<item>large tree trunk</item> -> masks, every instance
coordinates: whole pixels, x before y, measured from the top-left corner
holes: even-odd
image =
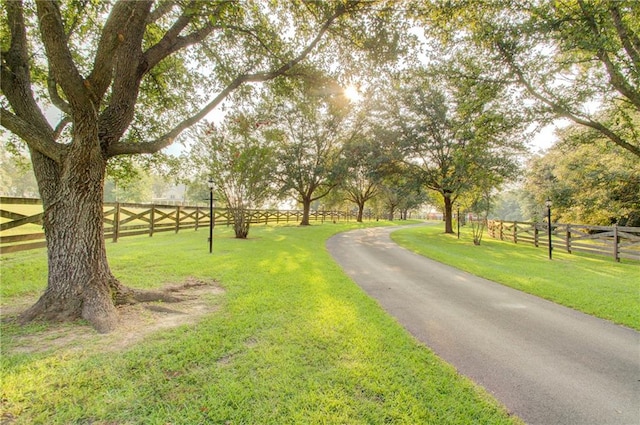
[[[121,285],[111,272],[107,261],[103,230],[103,184],[106,165],[99,148],[94,143],[94,148],[71,149],[61,165],[32,151],[32,159],[42,198],[44,210],[43,224],[47,243],[48,259],[48,286],[38,302],[21,315],[21,321],[26,322],[40,317],[48,320],[61,321],[83,318],[89,321],[98,332],[109,332],[117,326],[116,303],[128,302],[133,296],[133,291]]]
[[[445,233],[452,234],[454,233],[453,229],[452,212],[452,208],[453,204],[449,193],[443,194],[444,200],[444,204],[445,208],[444,211],[445,229]]]

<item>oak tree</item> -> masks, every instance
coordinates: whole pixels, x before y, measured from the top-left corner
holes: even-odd
[[[523,150],[523,141],[517,131],[524,123],[517,116],[503,109],[501,89],[490,83],[482,83],[472,79],[464,80],[450,80],[440,74],[432,74],[424,70],[411,70],[397,80],[394,94],[387,106],[389,131],[387,137],[397,150],[397,160],[418,175],[424,187],[439,194],[444,202],[445,233],[453,233],[452,218],[453,204],[460,195],[482,184],[495,186],[508,177],[513,176],[516,170],[516,155]]]
[[[309,216],[312,203],[325,197],[339,184],[343,170],[340,166],[343,146],[357,131],[350,119],[349,111],[342,99],[329,96],[310,94],[308,88],[294,89],[294,94],[290,102],[282,105],[278,114],[277,125],[280,131],[280,135],[276,148],[276,160],[278,164],[276,174],[281,193],[292,195],[303,207],[302,225],[309,225]]]
[[[379,145],[373,140],[364,135],[356,139],[344,147],[343,158],[344,175],[340,188],[345,194],[346,199],[356,204],[358,208],[357,218],[357,222],[362,222],[365,204],[379,193],[381,180],[383,176],[383,166],[384,158],[380,153]]]
[[[74,2],[11,0],[2,3],[1,36],[1,125],[22,139],[28,146],[44,209],[43,225],[47,241],[48,263],[48,282],[44,295],[21,317],[24,322],[39,317],[57,320],[85,318],[100,332],[108,332],[117,325],[116,304],[135,301],[136,293],[119,282],[112,273],[107,260],[103,232],[103,186],[107,164],[116,157],[155,153],[175,142],[183,131],[204,118],[230,94],[245,84],[270,80],[282,75],[294,75],[296,66],[319,49],[329,32],[345,34],[359,25],[353,18],[372,16],[385,6],[379,2],[344,0],[328,2],[200,1],[130,1]],[[63,115],[58,123],[50,124],[47,111],[54,107]]]

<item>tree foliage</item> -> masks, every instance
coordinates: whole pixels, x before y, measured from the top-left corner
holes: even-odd
[[[518,2],[497,0],[484,2],[458,2],[440,1],[431,3],[419,10],[418,15],[440,25],[430,28],[433,35],[439,29],[439,40],[469,56],[484,58],[482,79],[510,84],[536,106],[537,117],[542,120],[562,117],[597,131],[610,142],[640,157],[640,138],[637,130],[640,107],[640,19],[640,3],[634,0],[604,1],[589,1],[585,0],[541,2],[531,0]]]
[[[3,15],[0,21],[1,73],[0,124],[23,140],[28,147],[44,208],[44,225],[49,257],[48,287],[40,300],[21,317],[24,322],[39,316],[57,320],[84,317],[100,331],[111,331],[118,321],[114,303],[134,302],[135,292],[121,284],[111,273],[106,256],[102,224],[103,186],[108,163],[120,156],[154,154],[175,142],[185,130],[203,119],[229,95],[251,83],[268,81],[281,76],[295,77],[302,62],[320,52],[327,52],[331,40],[340,35],[364,42],[370,37],[389,40],[392,54],[394,42],[392,35],[371,24],[386,21],[391,13],[386,1],[343,0],[328,2],[192,1],[24,1],[3,1]],[[45,107],[58,109],[62,119],[51,125]],[[378,50],[384,50],[385,43],[378,43]]]
[[[210,125],[202,131],[200,136],[185,157],[185,162],[194,164],[200,181],[212,180],[217,198],[222,200],[233,217],[235,237],[245,239],[249,232],[252,209],[261,208],[265,202],[275,195],[274,173],[275,165],[275,152],[273,147],[261,132],[255,114],[238,110],[228,116],[221,128]]]
[[[553,204],[552,212],[554,220],[570,223],[605,225],[616,223],[623,225],[638,226],[640,222],[640,164],[634,155],[619,148],[608,145],[603,138],[588,144],[578,142],[584,137],[585,129],[574,126],[563,131],[562,141],[552,148],[544,155],[533,158],[531,162],[524,187],[524,191],[528,196],[528,215],[541,217],[545,199],[550,198]]]
[[[397,149],[397,159],[419,176],[423,185],[428,189],[439,193],[444,202],[445,232],[452,233],[452,207],[457,198],[465,192],[484,191],[499,185],[506,179],[514,175],[517,168],[514,155],[521,151],[523,143],[516,131],[522,127],[523,121],[514,114],[502,110],[500,87],[490,83],[482,83],[475,79],[448,80],[440,75],[429,74],[422,69],[408,73],[397,80],[389,107],[384,115],[392,126],[384,130],[385,136]]]
[[[281,193],[290,194],[303,206],[302,225],[309,225],[309,212],[311,203],[327,196],[340,182],[345,171],[341,166],[341,158],[344,145],[357,136],[361,127],[360,121],[355,117],[343,92],[330,90],[333,84],[327,86],[325,80],[322,84],[313,86],[307,84],[297,87],[292,87],[289,93],[289,99],[278,105],[275,110],[274,135],[277,139],[276,153],[277,163],[277,177]]]

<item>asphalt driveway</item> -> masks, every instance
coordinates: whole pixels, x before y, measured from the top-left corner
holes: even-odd
[[[396,228],[371,228],[339,234],[327,241],[328,250],[349,276],[418,339],[458,370],[488,390],[510,410],[529,424],[554,425],[573,425],[640,424],[640,333],[469,274],[415,254],[393,243],[388,235]]]

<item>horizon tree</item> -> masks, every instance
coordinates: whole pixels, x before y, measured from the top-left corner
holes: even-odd
[[[376,198],[381,200],[386,210],[388,220],[392,221],[398,209],[400,210],[400,219],[406,219],[406,212],[410,209],[420,206],[426,201],[426,197],[422,187],[422,183],[415,172],[402,164],[395,164],[392,169],[386,171],[379,184],[379,192]]]
[[[516,133],[523,123],[516,114],[501,110],[501,90],[493,84],[469,80],[448,80],[442,70],[412,70],[401,76],[396,83],[395,92],[387,112],[390,128],[386,137],[396,150],[396,160],[418,175],[423,186],[441,195],[444,205],[445,233],[453,233],[452,207],[455,201],[464,192],[472,189],[477,179],[494,184],[514,175],[517,168],[515,155],[523,149],[523,142]]]
[[[303,215],[300,225],[310,225],[309,219],[311,204],[325,197],[339,185],[345,174],[341,159],[345,143],[357,136],[361,124],[350,111],[348,101],[341,91],[333,92],[332,84],[328,85],[330,91],[329,95],[324,95],[327,91],[324,83],[320,83],[320,95],[313,92],[318,90],[318,82],[308,81],[300,87],[293,87],[290,93],[290,102],[279,106],[277,122],[278,140],[276,144],[276,153],[277,167],[276,178],[279,182],[281,194],[291,194],[303,207]]]
[[[28,147],[44,208],[43,225],[47,243],[48,267],[47,288],[38,301],[19,317],[22,323],[41,317],[50,320],[87,319],[98,332],[109,332],[117,326],[117,304],[136,302],[137,293],[124,285],[113,275],[107,261],[102,222],[104,181],[107,165],[116,158],[154,154],[178,140],[181,133],[204,118],[232,93],[246,84],[268,81],[281,76],[295,76],[299,64],[317,52],[327,51],[328,38],[354,41],[347,47],[366,46],[375,51],[390,34],[384,31],[384,22],[392,17],[386,1],[354,1],[290,3],[253,0],[209,2],[205,1],[153,1],[73,2],[13,0],[3,2],[0,22],[1,72],[0,124],[23,140]],[[57,109],[62,118],[55,124],[49,123],[51,109]],[[369,43],[368,35],[379,42]]]
[[[340,185],[340,189],[345,193],[345,198],[349,201],[355,203],[358,209],[356,218],[357,222],[362,222],[365,204],[380,193],[380,184],[384,174],[386,159],[377,143],[370,139],[371,134],[364,134],[344,146],[343,157],[344,177]]]

